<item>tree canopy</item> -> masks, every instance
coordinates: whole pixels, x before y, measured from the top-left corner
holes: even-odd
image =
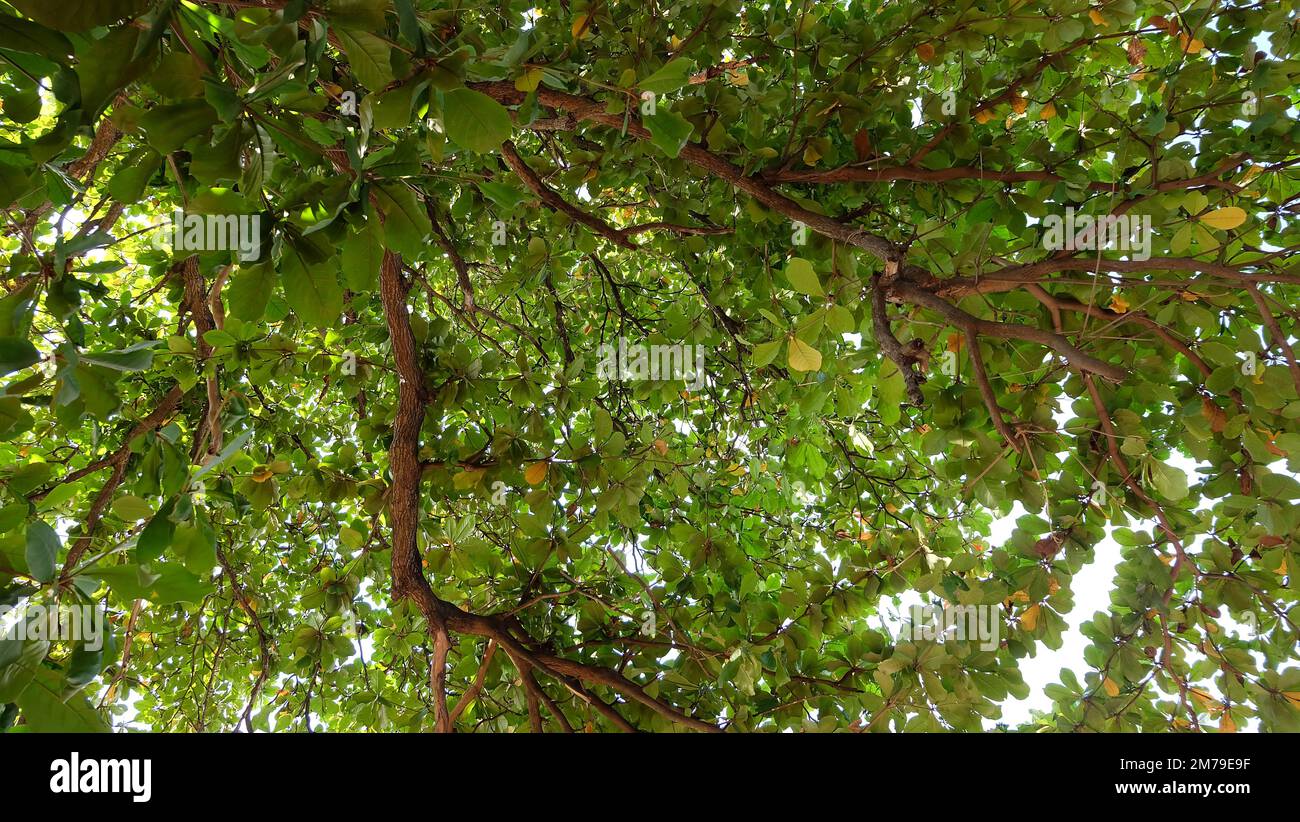
[[[1121,546],[1107,610],[1084,619],[1085,658],[1046,689],[1051,705],[1011,730],[1300,730],[1296,568],[1300,567],[1299,130],[1300,18],[1292,4],[1235,0],[852,0],[848,3],[624,0],[8,0],[0,5],[0,258],[0,605],[78,607],[107,615],[108,641],[34,636],[0,641],[0,726],[13,730],[162,730],[713,731],[993,729],[1008,701],[1028,696],[1022,666],[1063,641],[1081,572],[1106,538]],[[914,597],[997,616],[997,642],[904,635],[881,615]]]

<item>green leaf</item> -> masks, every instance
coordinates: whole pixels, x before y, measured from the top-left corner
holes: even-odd
[[[688,83],[691,70],[691,62],[684,59],[673,59],[637,84],[642,91],[648,91],[658,94],[674,91]]]
[[[11,633],[0,637],[0,704],[15,702],[33,680],[42,662],[48,653],[50,645],[48,641],[29,638],[19,640],[11,628]]]
[[[182,602],[198,603],[214,589],[213,584],[181,567],[170,565],[160,568],[158,578],[149,585],[143,597],[152,603],[159,605],[164,605]]]
[[[677,158],[691,136],[694,127],[678,113],[659,106],[655,114],[643,118],[642,123],[651,133],[651,142],[671,158]]]
[[[782,344],[784,340],[779,338],[771,341],[755,345],[751,353],[751,357],[754,367],[760,368],[773,362],[779,353]]]
[[[305,325],[317,328],[328,328],[336,326],[343,309],[343,292],[333,265],[327,263],[307,264],[296,251],[286,250],[281,263],[281,280],[288,303]]]
[[[66,66],[73,53],[72,45],[65,35],[30,20],[25,20],[4,14],[0,18],[0,48],[44,56]]]
[[[25,338],[28,333],[38,291],[38,282],[34,280],[24,286],[16,289],[0,299],[0,341],[8,337],[16,337]]]
[[[152,507],[146,500],[130,494],[126,494],[115,499],[111,506],[113,513],[125,520],[135,522],[152,516],[154,512]]]
[[[810,296],[823,297],[825,293],[818,277],[813,269],[812,265],[808,260],[798,257],[793,257],[788,262],[785,269],[785,274],[787,279],[796,291]]]
[[[146,133],[150,144],[159,154],[166,155],[181,148],[188,140],[211,129],[219,121],[216,112],[203,100],[191,100],[173,104],[155,106],[140,118],[139,125]]]
[[[170,518],[176,504],[174,499],[166,502],[163,506],[150,520],[137,539],[135,550],[136,560],[141,563],[151,562],[161,556],[165,549],[171,544],[177,524]]]
[[[1169,500],[1177,501],[1186,497],[1189,491],[1187,476],[1182,470],[1158,461],[1153,460],[1150,465],[1152,483],[1159,494]]]
[[[137,16],[148,8],[149,0],[58,0],[57,4],[46,0],[10,0],[10,4],[27,16],[39,23],[63,31],[82,31]]]
[[[30,366],[40,361],[40,355],[36,349],[28,340],[15,337],[0,337],[0,376],[8,374]]]
[[[382,90],[395,79],[391,65],[391,47],[381,38],[368,32],[343,29],[336,29],[335,33],[342,49],[346,53],[351,70],[361,84],[367,88],[376,91]]]
[[[843,335],[854,332],[856,325],[853,313],[843,306],[837,304],[830,306],[827,316],[827,325],[834,333]]]
[[[510,137],[512,126],[508,112],[503,106],[485,94],[465,88],[458,88],[444,93],[443,123],[447,136],[459,145],[479,153],[489,153],[497,151],[503,142]]]
[[[248,321],[260,320],[263,316],[276,282],[275,273],[269,261],[252,265],[241,265],[238,270],[232,277],[225,291],[228,311],[231,316]]]
[[[196,523],[186,523],[177,526],[173,540],[173,549],[187,570],[197,575],[209,575],[217,564],[215,531],[203,521]]]
[[[892,362],[888,361],[881,366],[880,378],[878,384],[878,401],[877,405],[881,420],[886,425],[895,426],[901,421],[902,413],[902,405],[906,389],[905,381],[902,374]]]
[[[7,207],[32,192],[39,184],[40,178],[31,174],[27,169],[14,166],[0,165],[0,207]]]
[[[376,290],[379,272],[383,257],[383,248],[378,232],[373,225],[368,224],[348,235],[343,244],[341,257],[343,273],[349,290],[360,293],[372,293]]]
[[[25,556],[29,572],[34,578],[43,583],[49,583],[55,578],[57,558],[62,543],[56,531],[45,522],[37,520],[29,524],[26,534],[26,547]]]
[[[328,0],[326,7],[327,19],[341,27],[365,30],[377,30],[385,27],[385,13],[389,7],[389,0]]]
[[[117,371],[130,372],[146,371],[152,367],[154,352],[159,343],[155,341],[148,341],[135,344],[125,349],[102,352],[88,352],[82,355],[83,361]]]
[[[409,189],[399,185],[384,185],[372,189],[380,210],[383,215],[382,229],[384,244],[390,249],[401,254],[409,260],[418,257],[425,246],[425,241],[432,229],[427,213]]]
[[[93,707],[87,697],[79,693],[64,695],[65,683],[58,674],[47,669],[42,669],[37,672],[29,686],[20,694],[16,701],[30,729],[38,733],[107,733],[111,728]]]
[[[132,204],[141,200],[150,180],[160,167],[162,162],[162,155],[151,149],[139,149],[131,154],[106,185],[107,192],[116,200],[125,204]]]
[[[593,413],[594,431],[596,443],[602,443],[608,439],[613,432],[613,423],[612,418],[608,411],[601,407],[597,407]]]
[[[227,443],[223,448],[220,453],[208,459],[200,469],[191,477],[191,482],[195,482],[224,463],[243,448],[252,437],[253,429],[248,429]]]

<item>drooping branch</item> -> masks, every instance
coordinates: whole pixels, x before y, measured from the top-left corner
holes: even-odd
[[[81,524],[81,532],[70,548],[62,569],[61,578],[67,580],[90,545],[105,509],[125,477],[126,466],[131,453],[131,443],[139,437],[162,426],[171,416],[179,404],[186,391],[176,384],[163,397],[157,406],[130,430],[119,448],[98,467],[112,467],[112,473],[93,501]]]
[[[185,306],[195,326],[200,362],[206,364],[212,354],[212,346],[205,340],[205,335],[216,327],[214,317],[210,309],[209,293],[199,269],[199,258],[191,255],[181,263],[180,267],[183,283]],[[191,458],[196,461],[207,443],[207,453],[218,453],[222,446],[222,432],[219,420],[222,403],[218,373],[214,370],[206,380],[207,397],[204,416],[196,431]]]
[[[472,684],[462,695],[450,713],[450,723],[454,726],[464,712],[469,707],[482,691],[486,680],[487,672],[495,655],[498,645],[494,640],[489,640],[486,646],[483,657]]]
[[[252,623],[256,632],[259,652],[260,669],[252,687],[240,720],[244,725],[247,732],[252,733],[251,713],[263,688],[271,673],[270,639],[254,604],[248,596],[223,548],[218,544],[216,550],[218,561],[231,586],[232,594]]]
[[[893,333],[888,318],[886,297],[880,274],[873,275],[871,291],[873,332],[877,344],[885,355],[893,362],[903,376],[909,400],[915,406],[921,406],[924,401],[921,385],[925,378],[914,369],[918,359],[904,347]]]
[[[1281,349],[1293,379],[1297,392],[1300,393],[1300,365],[1286,335],[1256,284],[1248,282],[1245,287],[1260,313],[1265,327],[1273,344]]]
[[[968,350],[977,385],[983,400],[988,409],[995,428],[1008,444],[1017,451],[1021,450],[1020,439],[1003,418],[1003,410],[998,403],[993,389],[979,348],[980,342],[976,333],[969,326],[965,331]]]
[[[506,162],[525,184],[532,191],[549,207],[566,215],[620,246],[627,249],[636,249],[636,244],[631,241],[617,228],[569,203],[547,185],[534,170],[530,168],[518,153],[513,143],[507,140],[502,146],[501,153]]]
[[[432,198],[425,197],[425,208],[437,243],[451,261],[457,276],[458,286],[462,294],[463,310],[471,313],[475,311],[474,293],[467,263],[440,222]]]
[[[419,460],[419,436],[424,417],[426,394],[415,339],[411,328],[407,304],[408,285],[403,281],[401,260],[393,251],[385,250],[380,273],[380,295],[399,381],[398,396],[389,451],[389,466],[392,482],[388,494],[388,513],[392,534],[392,596],[394,600],[411,599],[428,623],[437,645],[448,630],[493,639],[511,656],[552,675],[604,685],[675,722],[699,730],[717,732],[719,727],[690,717],[649,694],[643,688],[612,669],[564,659],[541,650],[531,650],[513,636],[504,620],[468,613],[436,596],[423,573],[418,546],[421,468]],[[440,696],[439,728],[450,730],[450,714],[445,711],[445,693]],[[440,684],[434,670],[434,684]]]
[[[1150,496],[1138,481],[1119,447],[1120,438],[1109,412],[1091,375],[1084,374],[1083,379],[1101,426],[1109,456],[1120,475],[1122,484],[1130,488],[1137,497],[1153,509],[1161,529],[1170,543],[1174,546],[1176,557],[1172,564],[1170,585],[1164,595],[1164,602],[1168,603],[1172,596],[1174,583],[1178,578],[1182,568],[1188,561],[1184,551],[1182,540],[1166,516],[1161,505]]]

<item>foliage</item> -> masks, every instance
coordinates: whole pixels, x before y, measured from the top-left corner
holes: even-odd
[[[1108,611],[1083,622],[1086,669],[1064,672],[1026,730],[1300,730],[1296,568],[1300,566],[1300,370],[1293,345],[1300,322],[1297,15],[1291,3],[1003,0],[818,3],[376,0],[12,0],[0,5],[0,203],[7,221],[0,320],[0,595],[4,605],[83,604],[107,610],[111,642],[29,639],[0,642],[0,723],[14,731],[130,727],[170,730],[975,730],[994,727],[1007,700],[1028,696],[1020,664],[1062,641],[1080,573],[1108,531],[1122,548]],[[909,640],[880,618],[904,593],[997,611],[1001,642]],[[703,346],[704,379],[602,379],[602,348],[626,344]],[[1066,214],[1131,218],[1150,248],[1045,247],[1045,227]],[[245,248],[162,231],[173,215],[229,228]],[[993,521],[1011,517],[1011,533],[992,540]]]

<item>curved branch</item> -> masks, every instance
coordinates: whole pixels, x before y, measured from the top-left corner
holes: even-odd
[[[1035,342],[1055,350],[1077,371],[1096,373],[1114,382],[1122,382],[1128,375],[1124,369],[1093,357],[1070,343],[1062,336],[1037,327],[1008,323],[1003,323],[979,319],[933,294],[908,283],[900,281],[894,285],[894,290],[910,301],[931,309],[942,316],[953,325],[966,331],[1004,339],[1018,339]]]

